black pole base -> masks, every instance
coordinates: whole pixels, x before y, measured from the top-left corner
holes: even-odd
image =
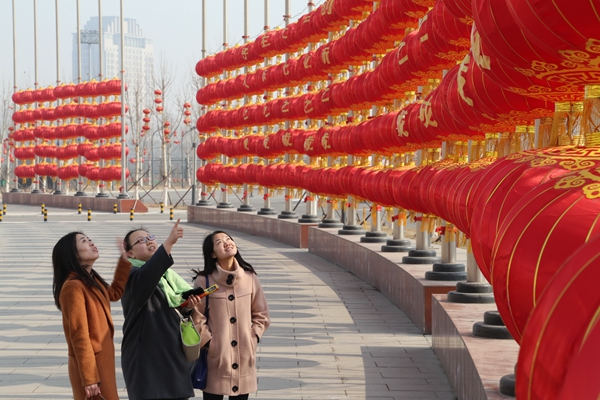
[[[42,192],[38,189],[35,189],[31,191],[31,194],[38,194]]]
[[[74,196],[79,197],[83,197],[87,195],[85,192],[84,192],[79,191],[75,193]]]
[[[364,236],[360,238],[360,242],[365,243],[385,243],[387,240],[387,233],[380,231],[367,231]]]
[[[231,203],[227,202],[222,202],[218,204],[217,207],[218,208],[224,209],[225,208],[234,208],[234,207]]]
[[[318,223],[322,220],[316,215],[301,215],[303,216],[299,219],[298,220],[299,223]]]
[[[243,204],[236,210],[239,212],[252,212],[256,210],[252,207],[252,206],[244,204]]]
[[[417,249],[415,250],[411,250],[408,252],[408,256],[404,256],[402,259],[402,264],[433,264],[441,262],[441,258],[436,256],[436,250],[421,250]]]
[[[60,190],[55,190],[53,193],[53,195],[63,195],[64,193]]]
[[[493,303],[495,302],[491,285],[483,282],[457,282],[457,290],[448,292],[447,301],[459,303]]]
[[[504,376],[500,379],[499,390],[500,393],[507,396],[515,397],[515,376],[514,374],[510,374]]]
[[[434,263],[431,271],[427,271],[425,274],[425,279],[428,280],[451,281],[463,281],[467,279],[466,268],[464,264],[458,263]]]
[[[10,190],[11,193],[15,193],[19,192],[19,189],[15,188],[14,188]]]
[[[410,240],[404,239],[390,239],[386,241],[386,245],[381,246],[381,252],[407,252],[415,249],[415,246],[412,246]]]
[[[290,211],[282,211],[278,216],[279,219],[296,219],[298,218],[297,214],[294,213],[296,212]]]
[[[366,232],[361,226],[355,225],[343,225],[342,229],[338,230],[338,234],[343,235],[362,235],[366,233]]]
[[[119,194],[117,197],[117,199],[129,199],[130,197],[126,194],[122,193],[124,194]]]
[[[210,201],[206,200],[201,200],[196,203],[196,206],[210,206],[212,203]]]
[[[484,313],[484,322],[476,322],[473,326],[472,331],[474,336],[493,339],[514,339],[503,322],[498,311],[488,311]]]
[[[108,194],[104,193],[99,193],[94,197],[101,198],[105,198],[109,197]]]
[[[262,208],[256,213],[259,215],[277,215],[277,211],[276,211],[272,208]]]
[[[328,229],[339,228],[343,227],[343,225],[339,220],[333,219],[325,219],[321,221],[321,222],[318,226],[318,228],[323,228]]]

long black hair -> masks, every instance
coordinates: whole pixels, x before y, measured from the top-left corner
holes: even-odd
[[[214,250],[214,246],[213,239],[216,234],[223,233],[233,240],[233,238],[226,232],[219,230],[217,230],[206,236],[203,243],[204,270],[196,270],[192,269],[192,272],[196,275],[191,279],[194,280],[200,275],[204,276],[211,275],[217,268],[217,259],[212,257]],[[244,260],[239,252],[238,248],[234,257],[237,261],[239,265],[243,270],[252,272],[252,273],[256,274],[256,272],[251,264]]]
[[[108,284],[94,269],[89,274],[85,269],[86,265],[82,265],[77,257],[78,252],[77,247],[76,236],[79,234],[85,235],[83,232],[75,232],[71,232],[62,237],[56,244],[53,249],[52,256],[53,269],[54,273],[53,278],[53,293],[55,304],[59,310],[61,310],[60,301],[60,294],[65,281],[70,277],[71,273],[75,273],[75,278],[81,281],[88,287],[101,290],[100,284],[108,288]]]

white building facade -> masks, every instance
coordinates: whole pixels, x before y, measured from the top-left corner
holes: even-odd
[[[81,81],[89,81],[94,79],[98,81],[106,79],[120,78],[120,44],[121,40],[120,27],[120,18],[112,16],[102,17],[102,62],[103,66],[101,79],[100,74],[99,32],[98,17],[91,17],[82,30],[81,37]],[[124,31],[125,46],[124,53],[125,82],[129,85],[137,83],[144,87],[152,80],[154,72],[154,48],[152,40],[144,37],[140,28],[134,19],[124,18]],[[73,33],[73,82],[77,83],[78,76],[77,33]]]

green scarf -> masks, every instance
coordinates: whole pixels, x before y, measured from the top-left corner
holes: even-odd
[[[159,288],[163,291],[167,299],[169,306],[173,308],[180,306],[185,301],[180,294],[193,288],[180,276],[175,271],[168,269],[163,275],[158,283]],[[129,258],[129,260],[133,266],[138,268],[144,265],[145,261]]]

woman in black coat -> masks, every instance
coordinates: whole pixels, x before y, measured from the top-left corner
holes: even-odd
[[[153,237],[144,228],[129,232],[125,238],[125,247],[129,258],[133,266],[121,301],[124,313],[123,339],[121,350],[122,368],[128,394],[130,400],[157,399],[186,399],[194,396],[189,370],[189,364],[182,349],[179,327],[180,318],[173,308],[177,307],[183,315],[189,314],[201,299],[190,295],[188,307],[178,307],[182,300],[178,293],[192,287],[168,267],[174,264],[170,254],[173,244],[183,236],[183,228],[179,227],[179,219],[163,244],[160,248]]]

